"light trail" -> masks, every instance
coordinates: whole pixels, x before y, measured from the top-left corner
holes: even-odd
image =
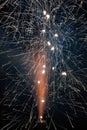
[[[46,56],[43,54],[39,53],[35,56],[34,63],[36,65],[35,78],[37,82],[36,83],[36,91],[37,99],[38,111],[39,121],[42,121],[43,119],[44,112],[46,99],[47,93],[47,80],[46,65]]]

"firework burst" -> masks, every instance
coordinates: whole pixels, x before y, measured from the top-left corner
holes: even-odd
[[[87,98],[86,100],[87,90],[86,86],[87,84],[87,60],[86,56],[87,52],[87,10],[86,8],[87,4],[86,0],[38,0],[1,0],[0,11],[0,15],[1,19],[0,22],[0,35],[1,39],[0,48],[0,82],[1,86],[0,88],[1,92],[0,101],[2,122],[1,126],[1,130],[31,130],[36,127],[38,118],[40,118],[40,120],[45,119],[47,122],[47,129],[57,130],[58,129],[67,129],[68,126],[62,123],[60,117],[62,116],[64,120],[67,120],[70,128],[74,128],[74,123],[73,119],[83,112],[87,117]]]

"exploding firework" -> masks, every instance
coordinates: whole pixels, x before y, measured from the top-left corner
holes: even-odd
[[[0,101],[1,116],[2,120],[1,126],[1,130],[31,130],[35,128],[38,122],[38,117],[41,122],[43,118],[46,121],[47,129],[49,130],[66,129],[70,128],[74,128],[74,119],[83,113],[87,116],[87,98],[86,100],[87,90],[86,86],[87,82],[87,59],[86,55],[87,43],[87,10],[86,8],[87,4],[86,0],[23,0],[1,0],[0,11],[0,18],[1,16],[0,25],[0,35],[1,39],[0,46],[0,83],[0,88],[1,92]],[[67,125],[66,120],[71,126]],[[66,121],[64,125],[63,120]]]

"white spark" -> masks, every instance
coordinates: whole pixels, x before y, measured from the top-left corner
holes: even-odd
[[[50,41],[47,42],[48,46],[52,45],[51,44]]]
[[[45,33],[47,31],[44,29],[43,28],[42,33]]]
[[[43,68],[46,68],[46,65],[44,63]]]
[[[45,74],[45,70],[42,70],[42,74]]]
[[[52,70],[56,69],[54,68],[56,67],[52,67]]]
[[[43,99],[40,101],[43,103],[46,101]]]
[[[49,19],[50,17],[49,13],[48,15],[47,13],[46,18]]]
[[[43,116],[40,116],[40,119],[43,119]]]
[[[55,49],[53,45],[51,48],[51,51],[55,51],[53,50]]]
[[[62,72],[61,75],[63,76],[67,76],[67,73],[66,72]]]
[[[38,79],[37,83],[40,84],[40,81]]]
[[[43,15],[46,15],[46,10],[44,10],[43,13]]]
[[[58,37],[58,34],[56,33],[55,32],[54,37]]]

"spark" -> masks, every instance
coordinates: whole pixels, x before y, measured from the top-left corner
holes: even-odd
[[[52,67],[52,70],[56,69],[54,68],[56,67]]]
[[[49,47],[51,44],[51,42],[49,41],[47,43]]]
[[[58,35],[57,32],[56,34],[55,32],[54,37],[56,37],[57,39]]]
[[[61,75],[63,76],[67,76],[67,73],[66,72],[62,72]]]
[[[38,79],[37,83],[40,84],[40,81]]]
[[[45,74],[45,70],[42,70],[42,74]]]
[[[43,12],[43,15],[47,15],[45,14],[47,13],[45,9]]]
[[[47,31],[44,29],[43,28],[42,33],[45,33]]]
[[[55,49],[53,45],[51,48],[51,51],[55,51],[53,50]]]
[[[44,63],[43,68],[46,68],[46,65]]]
[[[48,13],[46,16],[47,20],[51,17],[50,16]]]
[[[40,119],[43,119],[43,116],[40,116]]]
[[[40,101],[43,103],[46,101],[43,99]]]

